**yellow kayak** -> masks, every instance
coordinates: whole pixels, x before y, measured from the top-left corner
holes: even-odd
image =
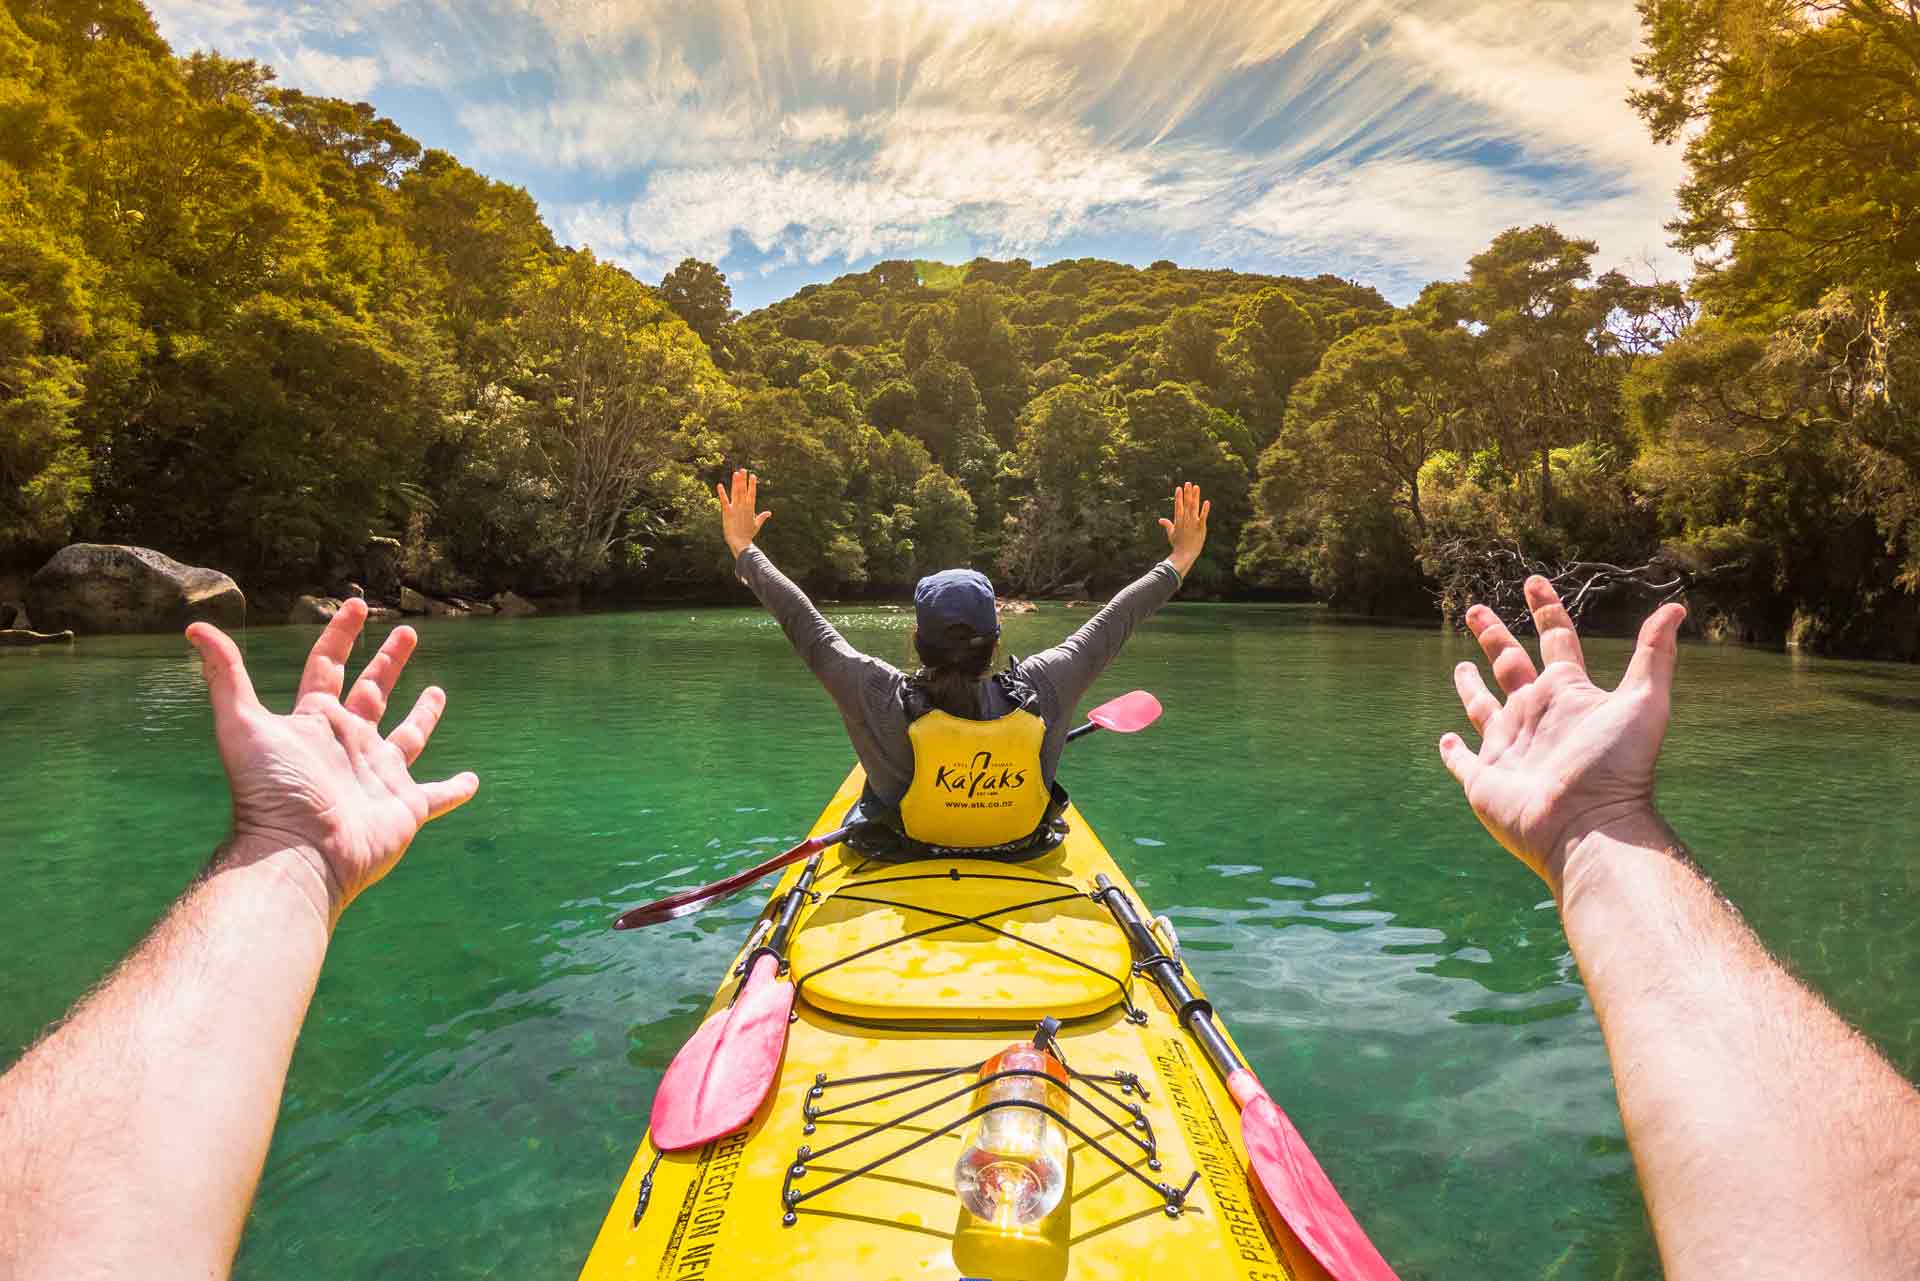
[[[822,856],[790,937],[789,974],[798,991],[778,1079],[748,1126],[697,1148],[660,1154],[644,1141],[612,1204],[581,1274],[583,1281],[697,1281],[701,1278],[828,1281],[983,1278],[999,1281],[1132,1281],[1137,1278],[1313,1281],[1327,1276],[1251,1185],[1236,1104],[1159,988],[1134,972],[1135,950],[1111,913],[1090,894],[1100,876],[1137,901],[1126,877],[1076,809],[1067,811],[1071,832],[1059,849],[1021,864],[955,858],[881,864],[839,845]],[[1035,1223],[980,1219],[956,1194],[956,1168],[998,1053],[1029,1042],[1046,1019],[1066,1071],[1057,1089],[1065,1174],[1057,1204]],[[823,812],[814,834],[831,830],[860,794],[864,776],[856,767]],[[739,981],[733,966],[712,1008],[725,1008]],[[776,904],[804,872],[794,866],[774,890]]]

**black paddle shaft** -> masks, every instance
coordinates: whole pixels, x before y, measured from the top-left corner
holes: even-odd
[[[1097,874],[1095,899],[1106,906],[1128,939],[1136,960],[1136,969],[1151,978],[1177,1012],[1178,1021],[1196,1038],[1223,1080],[1245,1066],[1214,1024],[1212,1004],[1186,984],[1180,964],[1164,952],[1131,899],[1103,874]]]
[[[783,970],[786,966],[785,953],[798,912],[809,896],[812,882],[821,862],[821,852],[816,852],[808,858],[793,886],[782,899],[776,921],[765,942],[746,958],[745,972],[751,973],[754,965],[762,955],[772,955]]]

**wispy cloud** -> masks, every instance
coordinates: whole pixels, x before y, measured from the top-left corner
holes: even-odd
[[[1678,262],[1662,247],[1679,158],[1652,145],[1624,101],[1638,26],[1630,4],[1568,0],[1076,0],[534,0],[353,0],[328,8],[269,0],[158,0],[155,8],[169,37],[274,59],[288,80],[348,96],[426,95],[446,136],[428,138],[540,195],[562,232],[652,275],[688,253],[717,260],[732,273],[773,272],[781,282],[958,240],[980,251],[1045,257],[1102,251],[1361,274],[1404,297],[1433,275],[1451,273],[1506,224],[1544,219],[1601,240],[1604,256]]]

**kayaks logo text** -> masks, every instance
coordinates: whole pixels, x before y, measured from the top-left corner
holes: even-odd
[[[952,795],[963,795],[970,799],[980,796],[989,796],[1023,787],[1027,779],[1027,770],[995,763],[990,751],[980,751],[964,764],[950,764],[936,767],[934,785],[939,791]]]

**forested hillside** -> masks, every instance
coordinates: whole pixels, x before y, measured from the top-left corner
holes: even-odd
[[[1737,636],[1908,658],[1920,649],[1915,350],[1920,20],[1883,0],[1761,6],[1746,0],[1648,0],[1639,107],[1655,145],[1685,145],[1690,173],[1674,235],[1700,262],[1688,283],[1610,272],[1576,227],[1515,228],[1399,310],[1365,284],[1094,261],[881,264],[740,317],[719,270],[691,258],[655,285],[555,240],[531,198],[420,145],[369,106],[304,95],[256,63],[168,50],[138,0],[6,0],[0,11],[0,561],[25,570],[71,539],[136,542],[231,571],[250,587],[333,587],[350,576],[370,535],[400,540],[407,576],[432,592],[569,591],[620,601],[729,590],[708,485],[734,463],[758,468],[774,518],[762,540],[783,567],[826,592],[896,592],[931,567],[971,561],[1018,593],[1095,593],[1114,586],[1158,554],[1157,509],[1178,479],[1199,481],[1215,500],[1214,536],[1189,591],[1229,597],[1267,589],[1312,595],[1360,612],[1433,616],[1540,568],[1631,606],[1686,591],[1699,617]]]

